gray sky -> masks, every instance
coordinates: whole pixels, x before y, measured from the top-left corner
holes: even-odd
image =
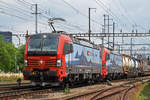
[[[58,17],[64,18],[67,22],[57,22],[56,24],[56,28],[62,30],[64,30],[68,32],[87,32],[88,30],[88,9],[89,7],[94,8],[96,8],[96,10],[91,10],[91,17],[94,21],[90,22],[92,23],[92,31],[95,32],[100,32],[102,27],[103,21],[103,15],[105,14],[109,14],[111,19],[112,19],[117,23],[117,27],[116,30],[120,30],[121,29],[125,31],[130,31],[134,28],[138,29],[139,31],[144,32],[149,30],[149,21],[150,17],[149,12],[148,13],[150,6],[149,8],[150,1],[148,0],[8,0],[0,0],[0,19],[1,23],[0,26],[1,30],[7,30],[19,32],[24,32],[27,30],[31,31],[29,32],[34,32],[34,15],[30,14],[34,12],[34,5],[32,5],[36,3],[38,4],[38,8],[41,15],[37,16],[39,17],[39,25],[38,30],[43,32],[45,31],[49,31],[49,27],[45,25],[47,24],[47,19],[47,18]],[[18,16],[22,18],[25,18],[23,19],[19,19]],[[48,17],[46,18],[42,16],[44,16]]]
[[[132,29],[136,29],[140,32],[148,32],[150,28],[149,24],[150,18],[149,8],[150,9],[149,3],[150,5],[150,0],[0,0],[0,30],[3,31],[11,31],[14,33],[25,33],[27,29],[29,32],[33,34],[35,30],[35,18],[33,14],[30,14],[35,11],[35,7],[34,4],[37,3],[38,5],[38,9],[39,13],[41,13],[38,17],[38,31],[41,32],[51,32],[51,31],[47,23],[48,19],[49,18],[56,17],[63,18],[67,21],[65,22],[57,21],[54,26],[55,26],[57,30],[62,30],[68,32],[88,32],[88,9],[89,7],[94,8],[96,8],[96,10],[91,10],[91,17],[92,19],[91,24],[92,32],[100,32],[102,31],[103,17],[104,14],[109,14],[111,19],[116,22],[116,32],[119,32],[120,28],[121,30],[122,28],[123,32],[131,32]],[[135,42],[139,42],[148,43],[150,40],[147,38],[143,38],[139,39],[135,38],[134,40]],[[119,38],[117,42],[121,42]],[[109,22],[112,23],[112,21]],[[17,39],[14,40],[17,41]],[[22,42],[24,41],[23,39]]]

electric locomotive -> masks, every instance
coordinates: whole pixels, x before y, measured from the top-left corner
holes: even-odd
[[[100,48],[99,46],[92,43],[88,41],[80,39],[80,40],[69,36],[65,34],[55,33],[43,33],[39,34],[31,35],[27,40],[25,51],[24,62],[24,66],[25,66],[23,70],[24,79],[26,80],[30,80],[33,85],[43,85],[41,86],[50,85],[58,85],[68,83],[73,84],[71,83],[86,81],[96,81],[101,80],[101,75],[105,75],[101,73],[101,66],[102,62]]]

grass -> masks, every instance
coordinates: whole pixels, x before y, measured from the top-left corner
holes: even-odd
[[[66,94],[70,93],[69,83],[68,85],[67,83],[64,91],[65,95]]]
[[[141,90],[139,93],[139,94],[136,100],[150,100],[150,87],[148,83],[144,83],[146,84],[142,85]]]

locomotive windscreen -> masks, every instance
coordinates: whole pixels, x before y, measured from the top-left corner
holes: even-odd
[[[57,53],[58,41],[59,40],[58,35],[51,35],[45,34],[41,34],[39,35],[35,35],[30,37],[28,47],[28,55],[33,55],[31,56],[37,55],[35,56],[39,55],[38,56],[42,55],[41,56],[47,55],[51,56],[49,55],[53,55]]]

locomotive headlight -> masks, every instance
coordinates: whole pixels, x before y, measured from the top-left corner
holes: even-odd
[[[63,66],[62,65],[62,61],[63,60],[59,59],[57,61],[57,67]]]
[[[28,65],[28,60],[24,60],[24,66],[27,67]]]

